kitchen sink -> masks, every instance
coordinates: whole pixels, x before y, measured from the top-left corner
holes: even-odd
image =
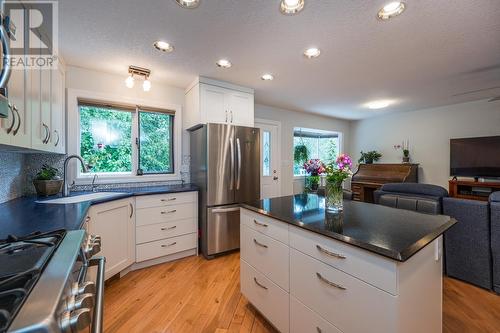
[[[127,195],[127,193],[113,192],[99,192],[95,193],[92,193],[77,195],[66,197],[56,198],[58,199],[40,200],[36,203],[53,204],[66,204],[77,203],[96,200],[106,199],[119,196]]]

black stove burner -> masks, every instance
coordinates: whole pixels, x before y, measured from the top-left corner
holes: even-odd
[[[36,233],[22,237],[9,236],[6,240],[0,240],[0,332],[6,331],[12,321],[38,279],[51,256],[66,233],[63,229],[46,233]]]

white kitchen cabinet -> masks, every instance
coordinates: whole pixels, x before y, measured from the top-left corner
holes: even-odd
[[[198,192],[184,192],[182,193],[174,193],[154,195],[138,196],[136,199],[136,260],[137,264],[133,267],[139,268],[188,256],[197,254],[198,248],[198,204],[197,202]]]
[[[49,144],[54,152],[59,153],[65,153],[65,106],[64,102],[65,78],[65,74],[60,63],[58,68],[51,71],[51,139]]]
[[[90,218],[88,225],[89,233],[95,235],[100,235],[102,243],[100,255],[106,256],[106,263],[105,278],[107,279],[132,265],[135,261],[135,211],[134,198],[128,198],[95,205],[90,208],[89,214]]]
[[[247,88],[220,81],[213,80],[208,78],[201,77],[186,89],[186,105],[184,117],[184,128],[187,129],[200,124],[213,123],[221,123],[252,127],[254,126],[254,93],[252,89]]]
[[[442,332],[442,276],[441,237],[426,246],[405,262],[395,261],[342,242],[300,228],[246,209],[241,209],[241,291],[254,306],[275,326],[282,332],[312,332],[353,333],[362,332],[399,333]]]

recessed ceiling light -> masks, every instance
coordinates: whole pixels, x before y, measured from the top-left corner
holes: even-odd
[[[371,101],[363,105],[366,107],[370,109],[381,109],[389,106],[395,102],[391,100],[374,100],[376,101]]]
[[[299,12],[304,8],[305,0],[281,0],[280,7],[280,12],[286,15],[291,15],[295,14]]]
[[[229,60],[225,59],[221,59],[216,62],[216,64],[217,66],[223,68],[229,68],[233,65],[232,64]]]
[[[315,58],[319,56],[321,52],[320,49],[313,47],[314,48],[309,48],[304,51],[304,56],[310,59],[313,58]]]
[[[267,74],[263,74],[261,77],[262,80],[266,81],[270,81],[274,79],[274,76],[272,74],[266,73]]]
[[[185,8],[195,8],[199,6],[200,0],[175,0],[176,2],[176,3]]]
[[[169,53],[173,51],[174,49],[174,47],[169,43],[164,41],[158,40],[153,44],[156,49],[161,51]]]
[[[407,5],[403,2],[399,1],[394,1],[387,4],[381,9],[379,10],[378,14],[378,18],[382,20],[387,20],[393,17],[400,15],[405,10],[406,6]]]

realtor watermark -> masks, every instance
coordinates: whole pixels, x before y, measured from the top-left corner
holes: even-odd
[[[52,69],[57,68],[58,40],[58,1],[29,1],[7,0],[4,3],[4,9],[3,13],[4,17],[3,24],[7,32],[10,39],[10,54],[7,58],[4,53],[3,59],[4,63],[8,62],[12,69]]]

